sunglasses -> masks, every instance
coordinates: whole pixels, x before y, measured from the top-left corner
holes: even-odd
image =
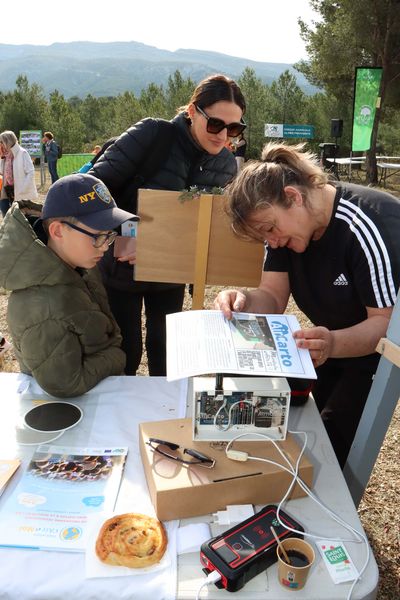
[[[246,126],[244,121],[227,124],[222,120],[218,118],[211,117],[204,112],[198,105],[195,105],[196,110],[207,120],[207,124],[206,128],[208,133],[217,134],[221,132],[225,127],[227,130],[227,135],[234,138],[238,136],[245,130]]]
[[[118,235],[117,231],[113,231],[106,233],[94,234],[76,225],[66,221],[60,221],[60,222],[77,231],[91,237],[94,248],[101,248],[106,242],[109,246],[112,245]]]
[[[193,449],[187,448],[183,449],[182,453],[190,456],[195,460],[188,460],[181,457],[178,452],[180,445],[156,438],[148,438],[150,439],[145,443],[150,446],[152,450],[167,458],[180,462],[187,465],[197,465],[209,468],[213,468],[215,464],[215,460]]]

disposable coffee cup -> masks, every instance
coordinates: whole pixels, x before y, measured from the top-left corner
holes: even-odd
[[[311,545],[302,539],[296,538],[288,538],[280,542],[286,552],[291,564],[288,563],[279,547],[277,547],[278,567],[278,576],[280,584],[288,590],[300,590],[305,586],[309,571],[315,560],[315,554]]]

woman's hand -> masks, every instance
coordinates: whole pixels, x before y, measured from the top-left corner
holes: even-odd
[[[331,331],[325,327],[320,326],[307,329],[299,330],[294,332],[293,336],[296,341],[296,346],[299,348],[304,348],[309,350],[314,367],[321,366],[331,355],[333,344],[333,336]]]
[[[375,352],[377,344],[380,338],[385,336],[392,312],[393,307],[378,308],[374,307],[366,307],[367,313],[367,318],[357,324],[347,328],[342,329],[330,330],[324,327],[320,326],[298,331],[293,334],[297,347],[309,349],[314,366],[320,366],[329,358],[340,358],[359,357],[366,356]]]
[[[129,262],[130,265],[134,265],[136,262],[136,252],[133,252],[119,257],[118,258],[117,260],[120,262]]]
[[[246,295],[242,291],[236,290],[225,290],[219,293],[214,301],[214,305],[215,309],[220,309],[223,313],[226,318],[230,320],[232,317],[232,311],[239,312],[243,312],[245,308],[246,302]]]

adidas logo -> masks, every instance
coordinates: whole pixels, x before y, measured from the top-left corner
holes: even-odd
[[[343,273],[338,276],[338,278],[334,281],[333,285],[337,286],[340,285],[348,286],[348,282],[344,274]]]

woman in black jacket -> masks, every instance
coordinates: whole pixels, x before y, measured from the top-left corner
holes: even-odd
[[[90,171],[107,185],[119,206],[136,210],[136,194],[138,187],[154,189],[179,191],[195,186],[202,190],[210,190],[214,187],[224,187],[236,174],[235,158],[225,147],[228,137],[237,137],[246,127],[242,117],[245,111],[245,100],[237,84],[232,80],[222,75],[213,75],[200,82],[187,105],[180,108],[176,117],[170,122],[149,118],[137,123],[121,135],[103,154]],[[162,376],[166,375],[166,331],[165,318],[167,314],[182,310],[185,286],[181,284],[133,281],[134,255],[126,255],[116,260],[109,250],[100,265],[112,310],[121,330],[123,338],[122,347],[127,355],[126,375],[135,375],[140,363],[142,354],[141,315],[143,302],[146,310],[146,347],[150,375]],[[154,162],[156,152],[158,163],[153,171],[149,173],[149,164]]]

